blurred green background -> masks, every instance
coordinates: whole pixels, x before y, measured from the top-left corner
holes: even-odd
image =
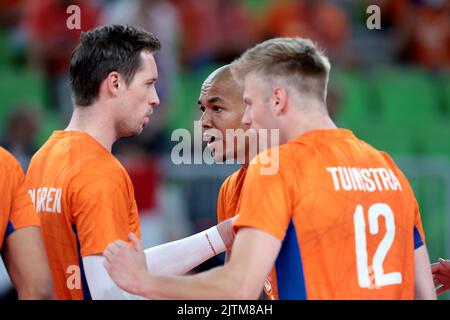
[[[330,58],[332,66],[328,98],[329,109],[338,125],[353,130],[357,136],[391,155],[410,180],[420,206],[431,261],[436,261],[439,257],[450,258],[450,6],[448,1],[430,0],[326,1],[292,0],[136,0],[132,1],[0,0],[0,142],[18,158],[25,170],[32,155],[55,129],[64,129],[72,109],[68,84],[67,64],[81,31],[103,24],[116,23],[136,24],[153,32],[161,39],[162,49],[157,58],[160,73],[159,90],[161,105],[155,109],[154,119],[141,136],[119,142],[113,151],[125,165],[135,185],[137,200],[142,220],[145,245],[152,245],[176,239],[214,224],[216,217],[216,197],[222,181],[237,167],[221,165],[175,166],[170,162],[171,132],[178,128],[193,129],[193,123],[200,115],[197,105],[200,86],[208,74],[221,65],[229,63],[247,48],[269,37],[298,35],[311,38],[321,46]],[[65,8],[76,3],[81,9],[81,30],[69,30],[66,25],[68,15]],[[381,14],[381,29],[368,30],[366,7],[371,4],[378,4]],[[4,274],[1,288],[7,297],[9,284]],[[221,262],[221,256],[204,268]]]

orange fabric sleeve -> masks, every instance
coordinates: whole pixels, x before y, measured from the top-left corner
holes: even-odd
[[[261,164],[255,163],[249,166],[243,187],[238,209],[239,215],[233,225],[236,232],[243,227],[252,227],[266,232],[274,236],[282,241],[283,240],[291,218],[291,199],[289,193],[289,188],[279,171],[273,175],[265,175],[261,174]]]
[[[226,205],[228,202],[227,198],[229,183],[231,176],[229,176],[223,183],[220,189],[217,200],[217,219],[218,223],[219,223],[227,219]]]
[[[19,163],[15,159],[11,157],[12,166],[10,174],[12,175],[12,195],[11,208],[9,220],[15,230],[31,226],[40,226],[39,218],[34,209],[33,205],[29,196],[26,191],[24,183],[25,177],[21,167]]]

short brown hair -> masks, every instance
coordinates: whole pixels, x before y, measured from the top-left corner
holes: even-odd
[[[248,73],[254,73],[271,78],[276,77],[289,77],[289,85],[294,87],[298,90],[305,93],[317,95],[317,97],[325,102],[326,98],[327,85],[330,68],[330,64],[328,59],[323,53],[310,39],[296,38],[276,38],[265,41],[248,50],[239,58],[234,61],[231,66],[231,70],[233,75],[238,81],[242,81]]]
[[[141,59],[140,52],[144,50],[152,53],[160,49],[160,42],[156,36],[140,28],[126,25],[106,25],[91,30],[82,34],[80,41],[73,51],[71,58],[69,71],[70,77],[70,83],[76,105],[83,106],[90,106],[98,97],[100,84],[107,77],[110,72],[115,71],[123,75],[127,86],[132,82],[135,74],[141,65]]]

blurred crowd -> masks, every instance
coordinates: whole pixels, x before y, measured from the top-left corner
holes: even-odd
[[[200,116],[200,112],[195,110],[198,93],[202,79],[215,66],[228,63],[254,44],[271,37],[300,36],[313,39],[328,55],[334,68],[371,70],[381,65],[400,65],[441,72],[450,70],[450,1],[440,0],[199,0],[0,0],[0,83],[8,83],[18,70],[31,70],[42,78],[44,93],[43,106],[32,107],[22,103],[10,108],[11,112],[1,112],[1,144],[10,150],[20,161],[25,169],[31,157],[45,139],[36,141],[40,127],[50,123],[56,128],[63,129],[71,113],[72,105],[68,83],[68,65],[72,50],[77,42],[81,32],[103,24],[129,24],[141,26],[157,35],[162,43],[162,49],[157,55],[159,73],[158,90],[162,104],[156,108],[150,124],[140,136],[117,143],[114,151],[128,169],[135,185],[137,201],[141,212],[151,212],[161,206],[161,197],[172,203],[179,203],[174,193],[159,194],[165,171],[161,159],[171,151],[170,131],[181,123],[187,126]],[[368,30],[366,23],[368,15],[365,8],[376,3],[381,9],[381,30]],[[75,3],[81,10],[81,29],[68,30],[66,23],[69,15],[67,8]],[[332,111],[338,94],[331,91],[329,97],[330,107]],[[22,95],[26,96],[28,88],[24,87]],[[0,108],[4,108],[1,96]],[[186,87],[191,80],[194,85]],[[214,218],[214,211],[209,215]]]

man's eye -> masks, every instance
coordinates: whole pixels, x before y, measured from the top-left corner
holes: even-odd
[[[214,112],[219,112],[223,109],[222,108],[217,106],[213,106],[213,108],[212,108]]]

